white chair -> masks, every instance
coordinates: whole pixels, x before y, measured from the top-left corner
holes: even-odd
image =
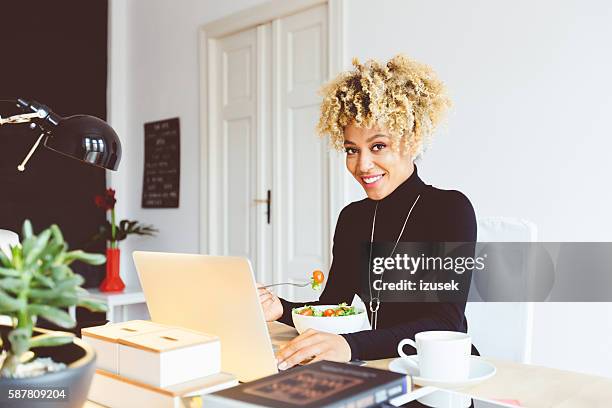
[[[531,359],[532,333],[533,323],[533,304],[528,302],[469,302],[466,306],[466,315],[468,322],[468,329],[474,344],[483,356],[496,358],[524,363],[529,363]],[[488,217],[478,219],[478,242],[532,242],[537,240],[537,226],[533,223],[522,219],[506,217]]]

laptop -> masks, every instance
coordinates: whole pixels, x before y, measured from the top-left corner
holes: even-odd
[[[134,251],[133,257],[152,321],[186,328],[218,336],[221,341],[221,363],[223,371],[233,374],[242,382],[248,382],[278,372],[272,344],[261,306],[250,262],[246,258],[238,257]]]

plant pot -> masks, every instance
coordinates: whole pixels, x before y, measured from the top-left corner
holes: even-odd
[[[106,263],[106,276],[100,286],[100,291],[105,292],[115,292],[124,291],[125,285],[120,276],[120,248],[107,248],[106,253],[107,260]]]
[[[85,343],[80,338],[74,338],[73,343],[54,347],[32,348],[37,357],[51,357],[54,361],[65,363],[68,367],[64,370],[35,377],[19,379],[5,378],[0,378],[0,406],[4,408],[22,408],[26,407],[49,408],[82,408],[87,398],[93,375],[95,371],[95,353],[91,346]],[[65,399],[8,399],[9,390],[65,390]],[[13,329],[9,326],[0,325],[1,336],[6,340],[6,334]],[[33,330],[35,334],[46,333],[51,331],[37,328]]]

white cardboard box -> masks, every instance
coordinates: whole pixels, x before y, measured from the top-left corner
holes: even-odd
[[[221,371],[221,345],[218,337],[180,328],[175,328],[166,330],[119,338],[119,376],[135,380],[158,387],[165,387],[218,373]]]
[[[163,389],[129,379],[98,369],[95,374],[88,395],[88,399],[102,405],[113,408],[132,408],[136,407],[159,408],[180,408],[201,407],[201,400],[198,396],[218,391],[238,385],[238,381],[232,374],[220,373],[179,384]]]
[[[92,346],[95,350],[97,355],[96,367],[115,374],[119,374],[119,339],[159,331],[166,330],[170,327],[143,320],[135,320],[126,322],[86,328],[81,329],[82,339]]]

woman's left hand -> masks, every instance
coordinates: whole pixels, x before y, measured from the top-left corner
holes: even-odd
[[[324,360],[340,362],[348,362],[351,358],[351,352],[350,347],[346,340],[340,335],[321,332],[311,329],[309,329],[295,338],[281,348],[276,355],[279,370],[284,370],[312,357],[315,357],[308,363]]]

